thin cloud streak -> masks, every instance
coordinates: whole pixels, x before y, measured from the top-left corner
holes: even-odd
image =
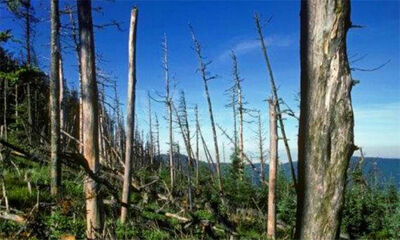
[[[237,56],[247,54],[259,49],[260,47],[260,41],[256,39],[251,39],[253,40],[246,39],[248,40],[243,40],[234,44],[232,48],[229,49],[224,51],[219,55],[218,60],[223,61],[229,59],[231,52],[231,50],[233,50]],[[273,47],[288,47],[294,44],[294,40],[292,36],[288,35],[273,35],[269,37],[268,37],[264,40],[266,45],[268,48]]]

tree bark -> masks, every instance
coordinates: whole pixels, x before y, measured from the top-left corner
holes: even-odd
[[[93,29],[91,10],[91,1],[87,0],[77,0],[78,12],[79,31],[80,47],[80,60],[82,75],[82,95],[83,125],[83,154],[91,171],[96,175],[100,174],[99,161],[98,136],[98,94],[96,78],[95,51]],[[86,203],[87,238],[92,239],[96,238],[97,234],[102,231],[101,203],[101,199],[99,195],[99,185],[91,178],[85,177],[84,183]]]
[[[135,117],[136,79],[136,45],[137,25],[138,9],[134,7],[131,12],[130,24],[129,39],[129,62],[128,85],[127,120],[126,142],[125,163],[124,179],[122,197],[122,202],[128,205],[129,201],[129,197],[131,180],[132,169],[131,171],[133,155],[134,135]],[[123,225],[126,221],[128,210],[126,206],[122,206],[121,211],[121,222]]]
[[[277,115],[276,108],[277,104],[275,100],[271,99],[267,102],[269,102],[270,134],[270,162],[269,167],[268,200],[268,206],[267,229],[267,237],[271,239],[276,239],[276,199],[275,195],[276,191],[277,166],[278,156],[278,144],[277,121]]]
[[[58,196],[60,193],[61,181],[61,162],[59,158],[60,146],[60,75],[60,52],[59,45],[60,41],[59,36],[60,23],[59,14],[59,0],[51,0],[51,52],[50,75],[50,105],[51,127],[51,194],[54,196]]]
[[[326,1],[310,0],[301,2],[301,38],[300,42],[301,70],[301,95],[298,145],[299,153],[298,157],[299,165],[299,186],[297,206],[297,218],[295,239],[335,239],[339,237],[340,221],[340,213],[343,206],[346,180],[346,173],[350,159],[355,149],[353,132],[354,124],[351,100],[352,79],[347,56],[346,37],[350,24],[350,0],[336,1],[330,0]]]

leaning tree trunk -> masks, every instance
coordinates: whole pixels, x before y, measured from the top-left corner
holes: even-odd
[[[126,142],[125,163],[124,179],[122,197],[122,201],[125,205],[129,203],[129,198],[131,179],[131,172],[133,153],[134,137],[135,115],[135,104],[136,70],[136,43],[137,23],[137,19],[138,9],[134,7],[131,12],[130,26],[129,37],[129,62],[128,85],[127,120]],[[121,211],[121,223],[125,224],[128,210],[126,206],[122,206]]]
[[[344,200],[344,192],[346,180],[346,171],[355,147],[353,143],[353,131],[354,123],[351,99],[352,80],[346,50],[346,37],[350,24],[350,0],[336,1],[330,0],[324,1],[311,0],[301,2],[301,39],[300,43],[301,69],[301,95],[298,145],[299,153],[299,188],[296,230],[295,239],[334,239],[338,236],[340,224],[340,214]]]
[[[256,26],[260,41],[263,54],[266,62],[267,68],[269,74],[271,91],[272,93],[272,97],[275,99],[276,103],[277,116],[281,132],[282,138],[286,151],[291,172],[293,183],[296,190],[297,192],[297,184],[294,166],[293,164],[292,157],[288,141],[290,141],[289,140],[286,135],[285,126],[283,121],[282,112],[281,112],[278,94],[278,90],[277,90],[272,69],[267,52],[267,47],[266,47],[263,35],[259,17],[256,13],[255,18]]]
[[[50,105],[51,127],[51,194],[56,197],[59,193],[61,184],[61,162],[59,158],[60,144],[60,107],[59,103],[60,91],[60,66],[59,31],[60,27],[59,10],[59,0],[51,0],[51,55],[50,78]]]
[[[80,60],[82,75],[82,94],[83,124],[83,154],[91,170],[95,174],[99,174],[100,169],[99,162],[98,135],[98,93],[96,80],[95,53],[92,18],[91,13],[91,1],[85,0],[78,0],[77,4],[78,8],[79,33],[80,41]],[[97,234],[102,231],[101,206],[101,199],[99,195],[99,185],[91,178],[85,176],[84,183],[86,203],[87,238],[92,239],[96,238]]]
[[[276,191],[277,166],[278,156],[278,144],[277,121],[277,114],[276,109],[277,111],[276,105],[277,106],[276,100],[272,99],[269,101],[270,135],[270,157],[269,172],[269,176],[268,189],[269,187],[268,196],[268,208],[267,231],[267,235],[269,239],[275,239],[276,235]]]
[[[209,73],[207,69],[208,64],[204,62],[204,58],[202,54],[201,47],[199,41],[197,40],[193,29],[191,28],[192,39],[194,46],[194,51],[196,52],[199,66],[198,69],[201,74],[202,79],[204,87],[205,96],[207,101],[210,120],[211,127],[213,138],[215,153],[216,169],[218,181],[218,187],[220,194],[223,191],[222,186],[222,182],[220,166],[220,159],[216,127],[211,99],[208,86],[208,81],[216,78],[216,76],[209,76]]]

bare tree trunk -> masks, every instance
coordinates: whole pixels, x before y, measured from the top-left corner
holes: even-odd
[[[59,45],[60,41],[59,36],[60,23],[59,14],[59,0],[51,0],[51,48],[50,81],[50,105],[51,127],[51,193],[53,196],[57,196],[60,194],[61,182],[61,162],[59,158],[60,146],[60,75],[60,50]]]
[[[272,96],[275,100],[277,103],[276,109],[278,114],[277,117],[282,136],[290,167],[293,183],[296,190],[297,192],[297,184],[296,177],[291,154],[290,150],[283,120],[279,102],[280,100],[278,96],[277,90],[273,74],[272,69],[267,52],[262,31],[262,28],[260,24],[259,17],[256,13],[255,16],[254,16],[261,46],[266,63],[268,72],[269,72],[271,90],[272,94]]]
[[[201,73],[202,78],[204,86],[205,93],[207,101],[211,125],[213,136],[215,152],[215,158],[217,166],[216,167],[218,182],[218,188],[221,193],[222,193],[222,182],[220,170],[220,158],[216,131],[214,118],[212,105],[208,87],[208,81],[215,79],[215,76],[207,76],[209,75],[207,71],[207,64],[204,63],[204,57],[202,56],[200,43],[198,41],[195,36],[194,31],[191,27],[191,30],[192,38],[194,45],[194,49],[197,55],[199,64],[199,68],[198,69]]]
[[[65,130],[65,119],[66,111],[64,91],[65,89],[65,83],[63,71],[63,63],[61,53],[61,46],[59,46],[59,89],[59,96],[60,116],[60,129]]]
[[[148,102],[149,126],[149,136],[150,144],[149,148],[150,162],[152,166],[154,162],[154,149],[153,136],[152,123],[152,119],[151,102],[150,94],[148,91]]]
[[[3,137],[6,141],[8,138],[8,133],[7,116],[7,103],[8,81],[6,77],[3,81],[4,84],[3,89],[3,107],[4,105],[3,114],[3,122],[4,132]]]
[[[130,188],[131,182],[133,150],[134,140],[135,112],[135,101],[136,95],[135,91],[136,85],[136,46],[137,26],[138,8],[133,8],[131,12],[130,26],[129,37],[129,64],[128,85],[127,118],[127,122],[125,163],[124,179],[122,197],[122,201],[125,205],[129,203],[129,198]],[[126,206],[122,206],[121,211],[121,222],[123,225],[126,221],[128,210]]]
[[[99,164],[98,133],[98,93],[96,80],[95,53],[92,18],[91,11],[91,1],[85,0],[78,0],[77,4],[78,8],[79,35],[80,41],[80,61],[82,73],[82,99],[83,121],[83,141],[84,149],[83,154],[90,168],[94,174],[99,174],[100,169]],[[87,238],[92,239],[97,238],[97,234],[101,232],[102,228],[101,205],[101,199],[99,195],[99,186],[91,177],[85,177],[84,182],[86,204]]]
[[[83,104],[82,95],[83,91],[82,86],[82,68],[80,60],[81,59],[80,46],[80,40],[78,36],[78,32],[75,19],[74,19],[72,10],[69,6],[68,10],[71,26],[72,24],[72,37],[74,44],[78,64],[79,88],[79,118],[79,141],[83,143],[83,130],[84,132],[83,125]],[[83,144],[80,144],[79,147],[80,153],[84,154],[83,153]]]
[[[156,138],[157,154],[157,159],[161,160],[160,159],[161,154],[160,151],[160,145],[159,130],[160,132],[159,127],[159,123],[157,114],[155,114],[156,128]],[[160,162],[159,164],[161,164]]]
[[[16,82],[15,87],[15,118],[17,122],[18,120],[18,115],[19,117],[18,110],[19,106],[18,99],[18,85]]]
[[[196,163],[196,185],[200,184],[199,183],[199,126],[198,111],[198,107],[196,103],[195,109],[195,113],[196,129]]]
[[[28,67],[31,67],[31,17],[30,12],[31,4],[31,0],[26,0],[23,4],[25,8],[25,38],[26,58],[26,62]],[[31,87],[29,82],[27,85],[27,98],[28,126],[28,138],[29,144],[32,144],[32,132],[33,122],[31,105]]]
[[[236,98],[236,94],[235,89],[233,89],[231,94],[232,100],[232,104],[231,102],[232,107],[233,119],[233,125],[234,145],[234,149],[236,149],[238,145],[237,122],[236,101],[237,102]]]
[[[351,91],[353,82],[347,56],[346,38],[347,32],[351,25],[350,16],[350,0],[328,1],[309,0],[301,3],[301,38],[300,42],[301,72],[301,95],[298,145],[299,153],[298,157],[299,165],[299,186],[297,206],[297,218],[295,239],[337,239],[339,235],[340,223],[340,214],[343,206],[346,181],[346,173],[350,159],[355,149],[353,132],[354,124],[351,100]]]
[[[261,120],[261,115],[259,111],[258,116],[258,134],[257,132],[259,143],[258,142],[259,152],[259,158],[261,167],[260,172],[260,179],[261,183],[264,183],[265,179],[265,175],[264,170],[265,166],[264,155],[263,145],[264,143],[263,132],[263,128]]]
[[[241,86],[241,80],[239,75],[237,59],[236,56],[232,50],[233,70],[233,74],[235,82],[235,89],[237,92],[238,115],[239,123],[239,156],[240,162],[238,172],[239,170],[239,178],[243,180],[244,170],[244,148],[243,127],[243,102]]]
[[[276,191],[277,164],[278,158],[278,143],[277,122],[276,101],[272,99],[273,100],[269,100],[269,106],[270,128],[270,155],[269,174],[269,178],[268,189],[269,187],[268,196],[268,209],[267,230],[267,237],[271,239],[275,239],[276,235],[276,199],[275,195]]]
[[[165,101],[167,106],[168,116],[169,146],[169,159],[170,175],[170,179],[171,191],[173,190],[175,177],[174,170],[173,149],[173,139],[172,118],[172,100],[170,97],[169,75],[168,56],[168,47],[167,38],[165,34],[163,44],[164,57],[163,66],[165,74],[166,90],[166,97]]]
[[[185,96],[183,90],[181,93],[180,105],[180,109],[181,115],[180,117],[178,113],[175,109],[177,118],[180,127],[186,150],[188,158],[188,195],[190,211],[192,210],[192,186],[191,173],[193,166],[193,152],[190,139],[191,139],[190,132],[190,130],[188,118],[187,109]]]

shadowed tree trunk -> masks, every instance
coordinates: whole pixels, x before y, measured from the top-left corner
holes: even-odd
[[[129,197],[131,181],[132,165],[133,153],[134,137],[135,115],[135,100],[136,96],[135,92],[136,82],[136,44],[137,26],[138,8],[134,7],[131,12],[130,26],[129,37],[129,63],[128,86],[127,116],[126,135],[126,141],[125,164],[124,179],[122,197],[122,202],[128,205],[129,201]],[[122,206],[121,211],[121,223],[124,224],[126,220],[128,209],[124,206]]]
[[[298,157],[299,165],[299,186],[297,208],[297,218],[295,239],[338,239],[340,223],[340,213],[343,206],[346,180],[346,173],[350,159],[355,149],[353,142],[353,130],[354,124],[351,100],[352,79],[347,56],[346,39],[347,32],[351,24],[350,19],[350,0],[336,1],[330,0],[324,1],[310,0],[301,2],[301,38],[300,42],[301,70],[301,92],[300,115],[298,145],[299,153]]]
[[[278,156],[278,143],[277,122],[276,101],[272,99],[268,100],[269,106],[269,117],[270,121],[269,125],[270,129],[270,162],[269,166],[268,199],[268,209],[267,230],[267,234],[268,238],[272,239],[276,239],[276,199],[275,195],[276,191],[277,166]]]
[[[59,0],[51,0],[51,52],[50,75],[50,105],[51,127],[51,195],[56,196],[60,193],[61,179],[61,162],[59,158],[60,144],[60,106],[59,102],[60,96],[60,50],[59,45],[60,41],[59,36],[60,23],[59,14]]]
[[[83,154],[90,168],[94,174],[99,174],[99,160],[98,137],[98,93],[96,80],[95,51],[93,29],[91,10],[91,1],[87,0],[77,0],[78,13],[80,48],[80,62],[82,74],[82,91],[83,129]],[[87,230],[86,234],[88,239],[95,239],[97,234],[102,231],[101,206],[101,199],[99,195],[99,186],[93,179],[85,176],[84,183],[86,202],[86,212]]]

